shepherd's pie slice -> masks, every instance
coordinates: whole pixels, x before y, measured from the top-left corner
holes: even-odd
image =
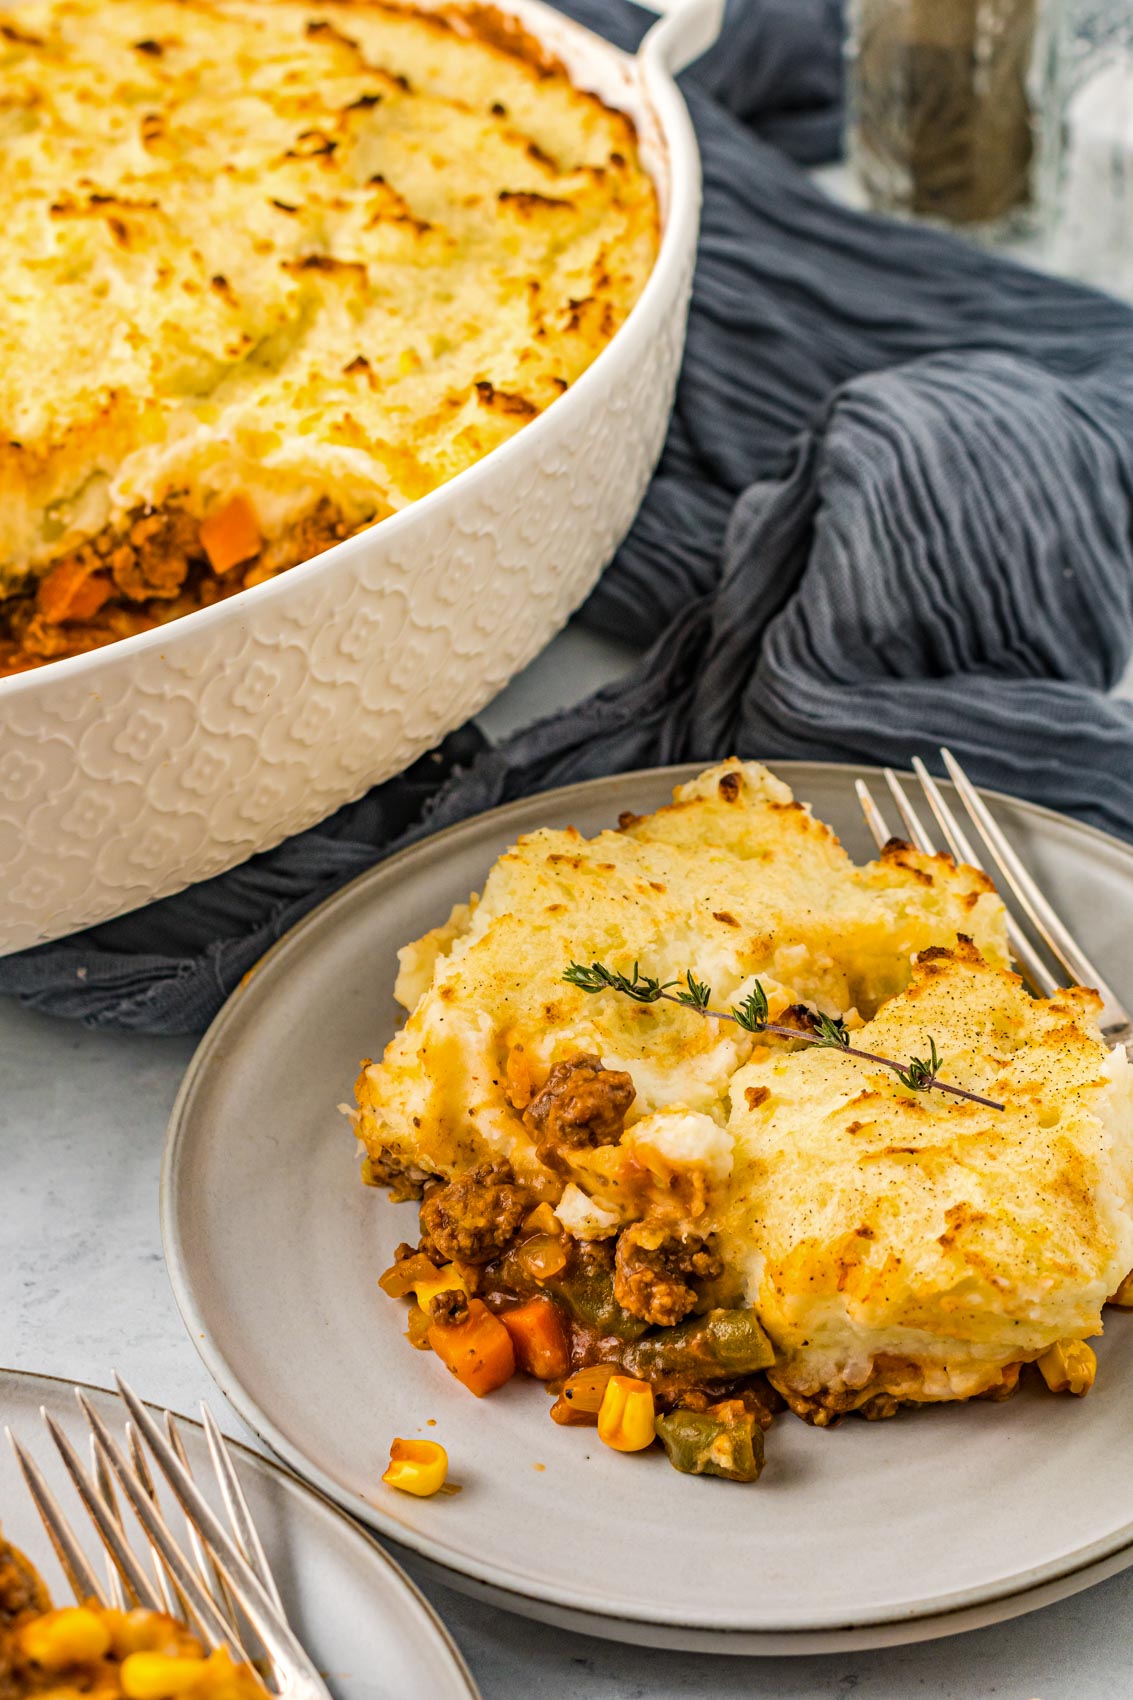
[[[1105,1303],[1133,1301],[1133,1068],[1099,1036],[1097,994],[1080,989],[1033,1001],[1008,966],[1003,906],[983,874],[893,843],[865,868],[762,766],[730,760],[677,790],[673,804],[588,840],[569,828],[525,836],[492,868],[483,892],[402,953],[397,993],[411,1013],[379,1063],[363,1065],[353,1120],[366,1151],[364,1178],[421,1201],[419,1245],[402,1244],[381,1283],[392,1297],[415,1295],[409,1338],[432,1347],[475,1393],[487,1392],[520,1367],[562,1389],[550,1414],[563,1424],[598,1420],[599,1437],[624,1450],[648,1447],[657,1432],[677,1469],[754,1481],[762,1464],[761,1434],[781,1401],[821,1428],[850,1411],[889,1417],[900,1405],[1009,1395],[1030,1362],[1055,1391],[1086,1392]]]

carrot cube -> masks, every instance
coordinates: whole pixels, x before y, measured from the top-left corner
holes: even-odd
[[[263,542],[254,510],[245,496],[237,495],[206,518],[199,527],[200,542],[215,573],[222,576],[259,553]]]
[[[466,1316],[456,1322],[433,1321],[428,1331],[428,1343],[450,1370],[471,1391],[479,1398],[502,1385],[514,1374],[516,1363],[511,1337],[508,1331],[480,1300],[473,1299],[469,1303]]]
[[[516,1308],[501,1314],[500,1319],[511,1338],[518,1367],[530,1375],[542,1380],[562,1379],[569,1374],[570,1364],[568,1338],[559,1309],[551,1298],[534,1297]]]

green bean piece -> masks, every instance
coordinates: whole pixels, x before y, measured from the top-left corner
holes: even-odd
[[[614,1296],[612,1274],[592,1271],[553,1278],[542,1283],[543,1288],[557,1297],[565,1304],[576,1321],[605,1335],[628,1341],[634,1341],[647,1330],[648,1324],[623,1309]]]
[[[672,1327],[659,1330],[629,1346],[623,1359],[629,1372],[644,1379],[659,1373],[692,1372],[711,1378],[731,1378],[767,1368],[774,1362],[774,1349],[752,1309],[717,1309],[688,1319]]]
[[[764,1464],[763,1433],[752,1414],[741,1409],[730,1413],[727,1419],[711,1413],[677,1409],[656,1418],[655,1429],[674,1468],[683,1473],[715,1476],[735,1481],[750,1482],[758,1479]]]

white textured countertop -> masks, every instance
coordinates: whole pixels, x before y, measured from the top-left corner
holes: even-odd
[[[105,1383],[116,1367],[148,1397],[188,1412],[207,1396],[230,1431],[256,1443],[217,1394],[180,1321],[163,1269],[157,1214],[158,1173],[165,1122],[194,1042],[90,1032],[0,1003],[0,1365]],[[667,1700],[759,1696],[774,1700],[1128,1700],[1133,1693],[1133,1571],[1056,1606],[996,1628],[906,1649],[786,1660],[712,1658],[628,1648],[559,1631],[474,1603],[428,1581],[423,1585],[457,1638],[488,1700]],[[621,670],[625,651],[569,630],[481,718],[494,736],[590,691]]]

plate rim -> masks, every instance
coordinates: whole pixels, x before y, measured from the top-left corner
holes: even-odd
[[[398,1588],[409,1594],[425,1615],[447,1655],[454,1675],[463,1683],[469,1700],[483,1700],[481,1692],[453,1635],[423,1591],[362,1521],[349,1515],[336,1500],[274,1456],[256,1450],[237,1437],[225,1433],[227,1448],[280,1481],[286,1489],[308,1498],[365,1544]],[[0,1384],[9,1379],[72,1392],[77,1389],[112,1400],[125,1408],[119,1391],[101,1384],[44,1371],[21,1369],[0,1361]],[[205,1434],[201,1420],[146,1398],[142,1403],[157,1416],[173,1415],[178,1425]]]
[[[243,994],[260,975],[324,924],[335,908],[356,902],[363,888],[399,878],[406,865],[443,858],[450,845],[526,814],[537,803],[554,811],[641,779],[679,785],[705,770],[704,761],[628,770],[526,794],[430,833],[352,878],[303,917],[265,952],[228,998],[199,1041],[178,1090],[167,1125],[159,1181],[159,1217],[166,1270],[181,1319],[205,1367],[236,1412],[285,1463],[284,1473],[295,1477],[351,1518],[415,1553],[439,1577],[458,1590],[486,1596],[523,1616],[555,1613],[555,1620],[584,1632],[618,1638],[620,1628],[664,1633],[668,1644],[739,1653],[812,1653],[932,1638],[1027,1612],[1133,1563],[1133,1518],[1109,1535],[1002,1581],[978,1584],[896,1610],[870,1612],[849,1620],[831,1613],[826,1621],[757,1627],[701,1619],[679,1620],[662,1610],[627,1613],[602,1602],[535,1584],[528,1591],[515,1587],[514,1576],[483,1559],[474,1571],[438,1541],[387,1517],[379,1504],[349,1494],[278,1429],[271,1417],[244,1388],[237,1371],[213,1343],[206,1319],[197,1304],[177,1225],[178,1163],[197,1083],[244,1008]],[[1012,794],[981,787],[983,796],[1092,844],[1097,852],[1126,863],[1133,878],[1133,847],[1102,829]],[[806,776],[882,775],[884,769],[871,764],[768,757],[770,770],[805,785]]]

